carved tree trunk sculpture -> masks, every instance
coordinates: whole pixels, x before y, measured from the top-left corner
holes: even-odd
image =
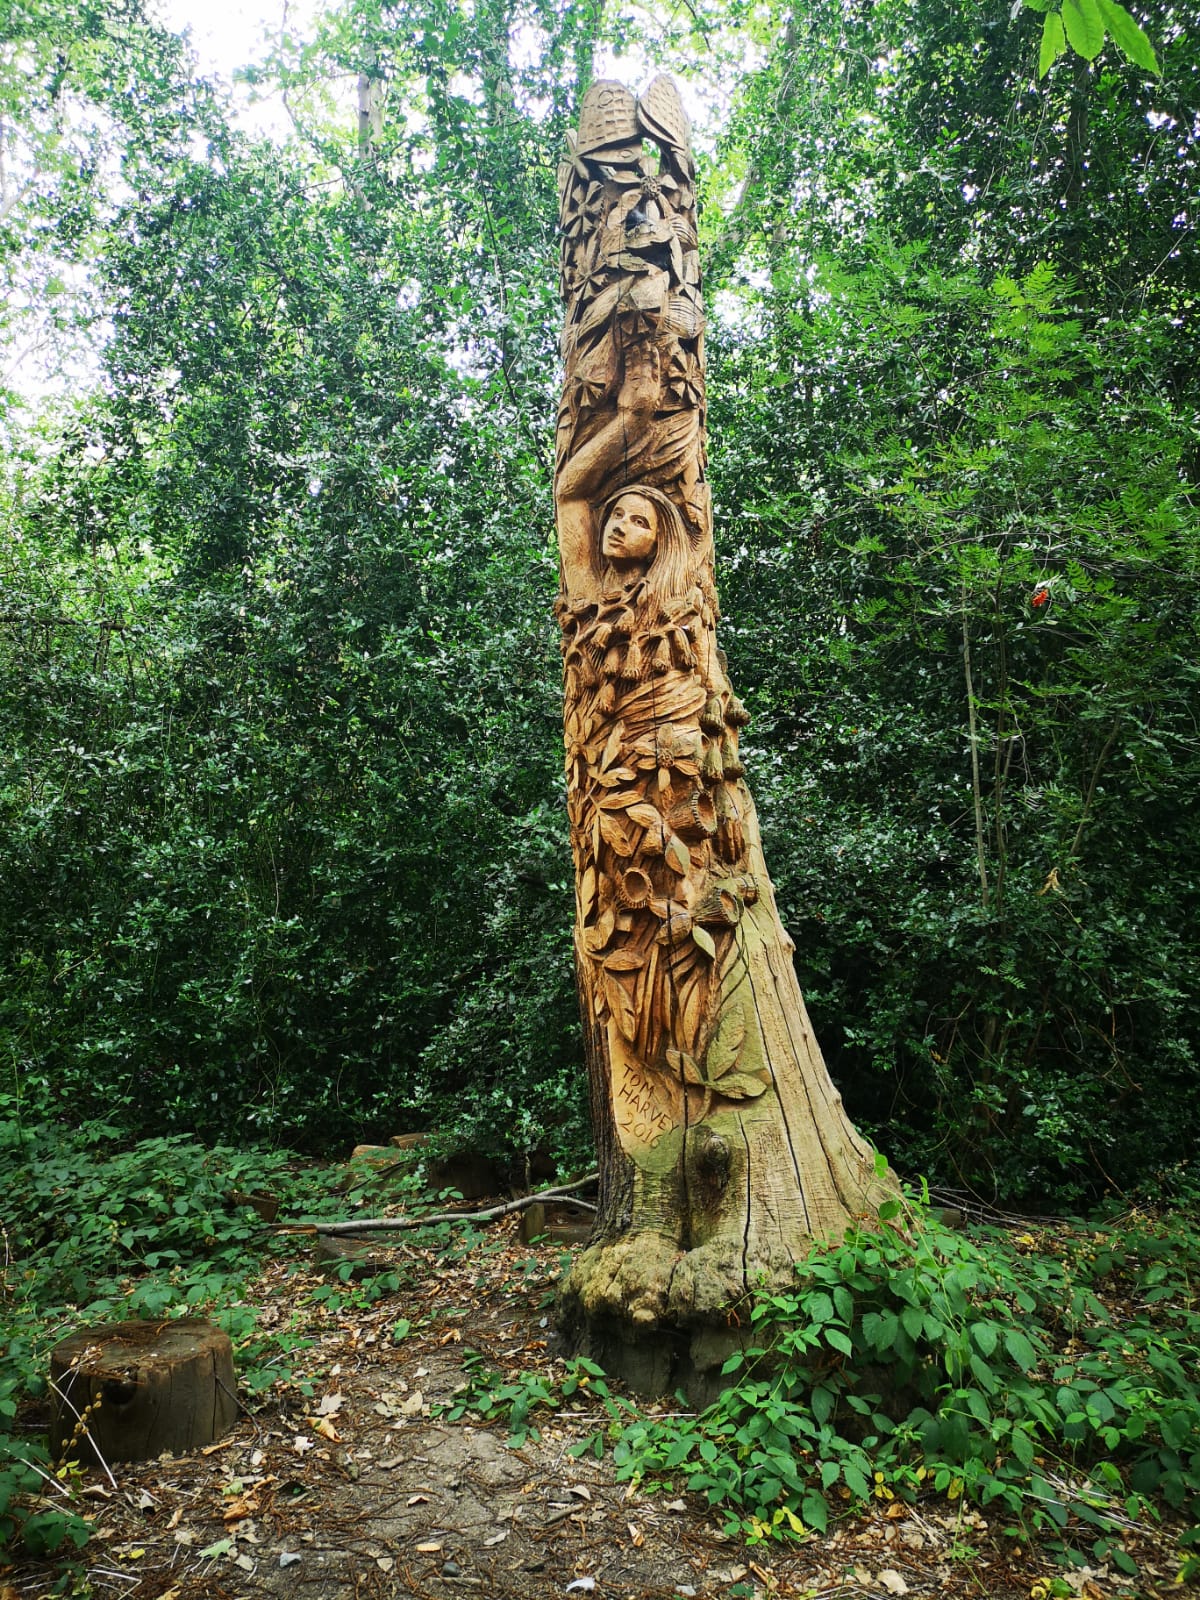
[[[602,1180],[597,1230],[564,1286],[560,1310],[567,1335],[649,1390],[717,1361],[729,1309],[758,1282],[784,1279],[815,1237],[836,1237],[892,1190],[844,1112],[811,1031],[767,874],[737,742],[748,715],[732,690],[715,631],[718,616],[705,453],[704,335],[689,124],[670,78],[658,77],[639,100],[617,82],[595,83],[582,102],[579,131],[560,170],[565,387],[557,425],[556,509],[560,550],[567,788],[577,887],[576,960]]]

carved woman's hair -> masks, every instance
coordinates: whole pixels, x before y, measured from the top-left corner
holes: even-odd
[[[681,514],[672,500],[658,489],[635,484],[629,484],[607,498],[600,507],[593,556],[599,574],[602,578],[607,566],[601,552],[602,531],[615,504],[626,495],[638,495],[654,505],[657,521],[657,538],[654,556],[646,573],[647,584],[653,593],[663,598],[685,594],[696,583],[694,551]]]

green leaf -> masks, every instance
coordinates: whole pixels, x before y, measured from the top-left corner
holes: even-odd
[[[909,1306],[900,1313],[900,1321],[905,1330],[914,1341],[920,1337],[925,1325],[925,1314],[922,1308]]]
[[[856,1466],[851,1463],[847,1462],[842,1465],[842,1479],[856,1498],[864,1501],[870,1498],[870,1485],[864,1473]]]
[[[847,1357],[852,1355],[853,1347],[849,1336],[841,1330],[835,1327],[829,1327],[824,1330],[825,1340],[834,1348]]]
[[[823,1324],[832,1320],[834,1316],[834,1306],[832,1298],[824,1292],[819,1292],[808,1297],[805,1302],[805,1310],[811,1324]]]
[[[1052,11],[1047,13],[1044,22],[1039,56],[1038,73],[1039,78],[1044,77],[1052,65],[1066,50],[1066,42],[1061,12]]]
[[[1062,15],[1067,40],[1076,53],[1089,61],[1094,59],[1103,47],[1105,35],[1104,23],[1096,0],[1063,0]]]
[[[895,1340],[899,1324],[895,1313],[890,1311],[881,1313],[867,1313],[863,1319],[863,1333],[869,1345],[877,1351],[882,1352],[890,1350]]]
[[[824,1385],[820,1385],[813,1389],[810,1399],[810,1406],[814,1417],[818,1423],[823,1424],[827,1421],[834,1408],[835,1398],[833,1391]]]
[[[810,1493],[805,1496],[801,1504],[800,1513],[803,1522],[818,1533],[825,1533],[828,1521],[828,1507],[823,1497],[815,1493]]]
[[[1154,50],[1146,34],[1132,15],[1115,0],[1097,0],[1099,11],[1108,32],[1116,46],[1128,60],[1157,76],[1161,76],[1161,70]]]
[[[1004,1341],[1007,1352],[1017,1366],[1023,1371],[1029,1371],[1038,1364],[1036,1354],[1028,1338],[1017,1329],[1005,1330]]]
[[[984,1358],[990,1358],[995,1351],[998,1341],[998,1330],[995,1324],[990,1322],[979,1322],[971,1325],[970,1330],[970,1337],[977,1349]]]

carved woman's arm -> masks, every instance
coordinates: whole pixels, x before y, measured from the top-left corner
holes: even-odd
[[[561,562],[568,596],[585,596],[594,585],[593,543],[596,537],[594,511],[607,495],[624,486],[638,482],[647,464],[653,464],[656,439],[655,415],[661,395],[661,364],[658,349],[649,339],[631,346],[625,351],[624,370],[615,412],[601,429],[563,462],[556,481],[556,516]]]

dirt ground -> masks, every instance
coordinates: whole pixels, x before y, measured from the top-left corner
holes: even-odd
[[[1142,1567],[1136,1582],[1100,1568],[1064,1569],[1048,1553],[1017,1546],[978,1512],[933,1498],[910,1507],[894,1500],[832,1522],[827,1536],[751,1547],[722,1533],[722,1519],[697,1498],[675,1493],[638,1494],[615,1482],[611,1460],[569,1454],[607,1420],[594,1410],[558,1411],[520,1448],[508,1448],[506,1427],[447,1421],[437,1415],[464,1381],[463,1354],[473,1349],[506,1374],[557,1367],[548,1301],[564,1260],[562,1247],[520,1245],[514,1223],[453,1265],[403,1244],[390,1254],[407,1280],[401,1290],[373,1300],[368,1289],[320,1274],[297,1241],[297,1262],[274,1264],[255,1288],[260,1324],[304,1330],[315,1342],[290,1360],[315,1382],[309,1396],[291,1382],[268,1392],[219,1443],[191,1456],[113,1467],[114,1484],[99,1471],[85,1478],[81,1494],[96,1527],[64,1592],[120,1600],[245,1600],[269,1596],[324,1600],[403,1600],[476,1592],[490,1600],[533,1600],[574,1594],[637,1600],[797,1597],[985,1596],[992,1600],[1044,1600],[1054,1579],[1085,1600],[1176,1594],[1174,1540],[1165,1530],[1130,1533],[1128,1547]],[[46,1561],[0,1572],[0,1600],[46,1596],[66,1568]]]

